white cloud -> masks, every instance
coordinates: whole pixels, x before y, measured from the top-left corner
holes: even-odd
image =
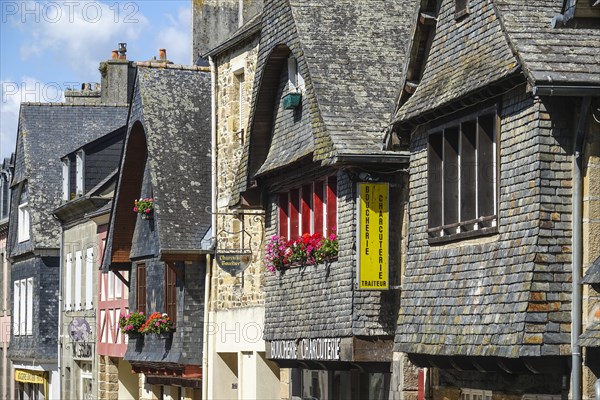
[[[118,42],[128,42],[138,40],[150,25],[148,20],[139,10],[137,3],[133,2],[109,4],[87,0],[85,1],[31,2],[23,3],[21,14],[13,17],[13,21],[20,16],[20,23],[25,27],[25,35],[29,37],[23,41],[20,51],[23,62],[34,56],[39,58],[51,55],[63,61],[71,70],[92,80],[97,79],[98,61],[110,58],[110,53],[106,49],[115,49]],[[28,7],[29,12],[23,15],[24,7]]]
[[[159,30],[157,33],[155,41],[157,48],[165,48],[167,51],[167,58],[175,63],[186,64],[191,64],[191,7],[179,7],[176,17],[171,14],[165,14],[165,19],[169,21],[169,25]]]

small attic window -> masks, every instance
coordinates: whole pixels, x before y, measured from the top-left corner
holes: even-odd
[[[288,57],[288,88],[290,92],[301,92],[304,88],[304,80],[300,74],[298,66],[297,59],[293,57]]]
[[[457,19],[461,18],[469,13],[468,6],[468,0],[455,0],[455,19]]]

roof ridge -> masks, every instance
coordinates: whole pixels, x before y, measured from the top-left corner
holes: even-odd
[[[78,104],[59,102],[21,102],[21,105],[30,106],[43,107],[41,106],[64,107],[85,107],[83,108],[92,107],[105,107],[109,108],[122,107],[128,107],[128,104],[124,103],[97,104]]]
[[[142,62],[136,62],[136,65],[139,67],[162,69],[185,70],[206,72],[210,72],[210,68],[208,67],[192,65],[176,64],[168,64],[163,62],[155,61],[144,61]]]

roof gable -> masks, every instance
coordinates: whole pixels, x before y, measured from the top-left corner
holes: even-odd
[[[519,71],[519,64],[513,53],[503,32],[495,10],[487,0],[474,0],[470,2],[469,12],[465,17],[456,19],[454,0],[441,0],[435,31],[421,79],[413,94],[405,103],[401,104],[396,116],[397,121],[406,121],[465,97],[479,89],[501,80]]]

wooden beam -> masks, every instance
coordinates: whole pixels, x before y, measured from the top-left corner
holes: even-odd
[[[130,288],[130,281],[126,280],[124,276],[122,275],[120,271],[115,270],[111,271],[116,275],[119,280],[128,288]]]
[[[437,19],[435,15],[431,13],[425,12],[421,12],[419,16],[419,23],[423,25],[435,26],[437,23]]]

